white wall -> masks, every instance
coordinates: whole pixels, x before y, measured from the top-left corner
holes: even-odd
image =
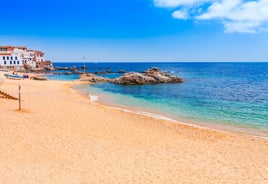
[[[14,67],[18,67],[22,66],[22,59],[21,55],[14,53],[10,54],[12,55],[0,55],[0,65],[2,68],[9,67],[7,68]],[[5,62],[6,60],[6,64]]]
[[[35,55],[35,51],[31,51],[23,50],[16,48],[15,47],[13,51],[0,51],[1,54],[4,54],[2,55],[0,55],[0,67],[5,68],[10,68],[23,66],[23,64],[26,64],[32,67],[32,68],[36,68],[36,62],[41,62],[45,61],[45,58],[39,54]],[[34,57],[36,56],[36,61],[34,61]],[[7,55],[4,55],[5,53]],[[12,60],[11,58],[12,56]],[[6,60],[6,64],[5,62]]]
[[[36,61],[39,62],[44,62],[45,60],[44,55],[43,57],[40,55],[36,55]]]

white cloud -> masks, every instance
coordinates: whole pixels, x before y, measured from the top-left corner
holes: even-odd
[[[196,20],[211,20],[215,19],[220,21],[223,23],[226,32],[256,33],[262,31],[267,31],[268,17],[268,0],[206,0],[155,0],[155,5],[162,7],[168,7],[184,9],[186,11],[175,10],[172,15],[174,18],[183,19],[187,19],[188,17],[192,17]]]
[[[234,22],[225,22],[224,24],[226,33],[227,32],[232,32],[249,33],[255,33],[257,32],[257,28],[261,25],[260,24],[259,22],[252,22],[248,21],[244,22],[240,21],[236,21]]]
[[[229,15],[229,13],[241,3],[241,0],[223,0],[221,1],[212,3],[207,10],[208,11],[196,17],[198,19],[208,19],[219,18],[223,18],[228,15]]]
[[[154,4],[159,7],[166,7],[173,8],[181,6],[185,6],[186,5],[191,6],[195,4],[207,2],[211,1],[213,0],[154,0]]]
[[[185,10],[176,10],[178,11],[174,11],[172,15],[173,17],[174,18],[181,19],[185,20],[188,19],[188,12]]]

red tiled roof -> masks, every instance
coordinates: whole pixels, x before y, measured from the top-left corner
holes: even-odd
[[[0,49],[7,49],[3,51],[5,52],[6,51],[14,51],[15,48],[24,50],[25,51],[30,53],[30,56],[39,55],[42,57],[44,56],[44,53],[40,51],[36,50],[38,51],[28,49],[26,46],[0,46]],[[7,54],[10,55],[12,54]],[[2,53],[1,55],[3,55]],[[32,54],[33,53],[35,54]]]
[[[40,51],[35,51],[35,54],[40,55],[42,55],[43,57],[44,53]]]
[[[0,46],[0,48],[5,49],[7,49],[9,51],[13,51],[14,49],[14,47],[12,46]]]
[[[0,48],[11,48],[13,46],[0,46]]]
[[[0,53],[0,55],[6,56],[10,56],[12,54],[10,53]]]

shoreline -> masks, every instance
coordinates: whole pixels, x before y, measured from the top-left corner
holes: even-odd
[[[128,113],[97,103],[91,102],[87,96],[72,88],[73,82],[51,81],[39,81],[27,80],[19,81],[6,80],[0,88],[13,95],[17,95],[17,86],[19,82],[22,86],[23,111],[17,111],[17,101],[4,100],[0,98],[0,109],[3,113],[0,117],[0,146],[5,151],[0,153],[0,180],[6,183],[128,183],[205,183],[209,184],[216,183],[268,183],[267,169],[268,165],[268,140],[243,134],[229,133],[197,128],[151,117]]]
[[[168,115],[152,110],[148,111],[144,110],[146,111],[141,110],[141,108],[129,107],[121,105],[105,103],[105,102],[99,100],[100,96],[96,95],[92,96],[97,96],[97,99],[93,101],[90,99],[92,95],[87,94],[83,94],[86,92],[75,88],[76,85],[92,84],[92,83],[84,81],[74,80],[55,80],[50,79],[49,81],[55,81],[61,83],[68,83],[68,88],[70,88],[74,90],[80,92],[78,93],[86,98],[86,99],[103,106],[114,109],[119,111],[138,115],[148,117],[150,117],[161,120],[168,121],[182,125],[193,127],[199,129],[205,129],[213,131],[227,133],[231,134],[233,133],[235,134],[248,136],[255,137],[263,139],[268,140],[268,131],[256,128],[248,127],[241,127],[239,126],[220,123],[219,124],[211,122],[210,123],[206,122],[202,122],[197,120],[190,120],[183,118],[179,118],[169,117]],[[44,75],[42,74],[29,74],[32,75]],[[107,96],[106,94],[105,98],[112,98]],[[7,72],[2,72],[2,74],[6,73]],[[3,75],[1,76],[5,79]],[[28,80],[30,79],[25,79]]]
[[[69,87],[77,91],[88,100],[89,100],[94,103],[95,103],[114,109],[124,112],[128,113],[135,114],[147,117],[151,117],[157,119],[168,121],[175,123],[192,127],[200,129],[205,129],[215,131],[217,132],[240,134],[248,136],[261,138],[267,140],[268,140],[268,131],[256,128],[246,127],[241,127],[234,125],[222,124],[203,122],[195,120],[188,120],[183,118],[179,118],[179,119],[172,117],[167,116],[169,115],[159,113],[159,112],[152,110],[151,111],[145,110],[141,108],[122,106],[124,105],[110,104],[112,103],[105,103],[103,97],[106,98],[113,98],[107,95],[103,96],[89,94],[85,94],[89,92],[81,90],[75,88],[76,85],[89,84],[89,85],[92,83],[80,82],[72,84]],[[93,96],[98,98],[92,100],[91,98]]]

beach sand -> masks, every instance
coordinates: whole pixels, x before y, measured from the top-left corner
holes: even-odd
[[[268,140],[243,134],[223,132],[197,128],[166,121],[125,112],[92,102],[71,88],[69,82],[24,80],[20,81],[5,80],[0,89],[17,96],[19,83],[22,87],[22,112],[17,111],[19,102],[0,98],[0,183],[105,183],[109,184],[114,183],[139,183],[143,184],[152,183],[160,184],[185,183],[202,183],[206,184],[223,183],[238,183],[263,184],[268,183]]]

